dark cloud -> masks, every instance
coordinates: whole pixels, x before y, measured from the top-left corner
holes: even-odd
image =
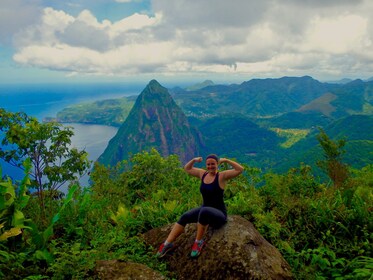
[[[299,6],[311,7],[318,8],[333,7],[350,6],[355,6],[360,4],[364,2],[364,0],[352,0],[354,1],[348,0],[281,0],[280,2],[283,4],[289,4]]]
[[[77,20],[71,24],[65,29],[63,33],[59,34],[59,38],[62,42],[72,46],[81,47],[85,47],[91,49],[100,51],[104,51],[110,49],[111,43],[108,35],[106,31],[102,29],[96,28],[83,22]]]

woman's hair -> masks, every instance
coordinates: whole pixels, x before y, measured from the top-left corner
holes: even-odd
[[[219,159],[217,155],[215,154],[211,154],[207,156],[206,159],[206,160],[210,158],[215,159],[218,163],[219,161]]]

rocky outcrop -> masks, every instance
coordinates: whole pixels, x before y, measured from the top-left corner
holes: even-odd
[[[165,280],[166,278],[158,272],[157,272],[142,264],[130,262],[123,262],[116,260],[110,260],[106,261],[102,260],[103,261],[97,261],[95,271],[99,279],[106,280],[138,280],[142,279],[147,280]]]
[[[196,224],[187,225],[184,233],[175,242],[175,249],[170,254],[165,256],[164,259],[168,264],[169,270],[174,272],[177,279],[288,279],[292,279],[291,268],[277,249],[264,239],[249,221],[239,216],[229,216],[227,224],[218,230],[209,229],[206,235],[207,244],[198,259],[190,259],[190,252],[195,236]],[[145,241],[156,249],[166,238],[172,226],[171,224],[164,227],[155,229],[144,234]]]

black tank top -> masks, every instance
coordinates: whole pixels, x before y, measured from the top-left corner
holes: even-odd
[[[219,173],[217,173],[213,182],[209,184],[204,183],[204,179],[208,173],[207,171],[203,176],[201,182],[200,191],[202,195],[203,199],[203,206],[213,207],[218,209],[222,211],[226,216],[227,213],[226,208],[223,197],[224,195],[224,190],[220,188],[219,183]]]

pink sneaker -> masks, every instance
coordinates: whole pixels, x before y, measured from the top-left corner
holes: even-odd
[[[160,258],[164,257],[167,253],[168,252],[173,248],[173,243],[168,243],[170,244],[165,245],[165,243],[162,243],[159,248],[158,253],[157,251],[156,257]]]
[[[200,242],[195,241],[192,247],[191,257],[195,258],[199,256],[205,244],[205,242],[203,239],[199,241]]]

